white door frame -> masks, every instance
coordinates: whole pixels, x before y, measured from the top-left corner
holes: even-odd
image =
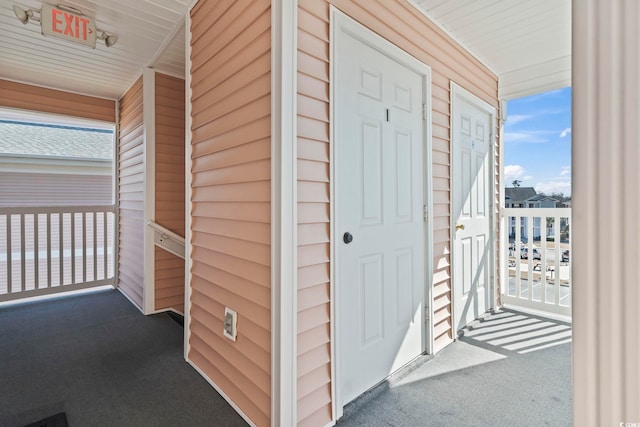
[[[346,33],[422,76],[423,80],[423,174],[424,193],[423,200],[425,216],[424,238],[425,260],[424,264],[425,274],[424,295],[425,323],[423,342],[423,351],[433,353],[433,309],[432,304],[433,262],[432,182],[431,97],[431,68],[425,64],[343,13],[332,5],[331,9],[330,68],[330,92],[331,96],[330,109],[330,133],[331,137],[330,152],[331,165],[330,172],[331,213],[330,234],[332,238],[330,260],[331,258],[331,317],[332,391],[332,404],[335,421],[343,415],[343,407],[347,402],[343,402],[336,378],[337,374],[336,365],[340,363],[337,341],[341,334],[338,327],[340,302],[336,298],[336,284],[340,237],[336,233],[336,218],[339,208],[335,195],[335,175],[334,146],[337,136],[335,130],[336,107],[334,101],[338,92],[341,88],[335,70],[337,52],[336,43],[341,38],[340,32]]]
[[[490,214],[490,232],[491,240],[490,245],[491,251],[489,264],[490,268],[489,283],[489,306],[486,308],[490,310],[495,308],[496,298],[495,294],[497,238],[496,233],[495,193],[496,177],[495,163],[496,129],[496,110],[497,109],[451,80],[450,87],[451,114],[450,119],[450,133],[451,149],[450,153],[451,175],[451,192],[450,201],[453,206],[458,189],[453,186],[455,157],[454,140],[454,111],[456,97],[462,98],[467,102],[489,114],[491,118],[490,139],[490,162],[491,166],[490,187],[490,202],[489,206]],[[454,263],[456,259],[455,248],[455,227],[456,219],[452,208],[450,218],[451,268],[451,288],[452,296],[456,295],[454,286],[456,282]],[[452,314],[453,338],[457,341],[458,322],[457,303],[456,298],[452,297]]]

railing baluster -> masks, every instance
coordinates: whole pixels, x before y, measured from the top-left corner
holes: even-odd
[[[47,213],[46,221],[47,237],[47,287],[51,287],[52,277],[52,273],[51,271],[52,267],[52,263],[51,232],[51,214]]]
[[[541,250],[540,271],[541,293],[541,301],[543,304],[546,303],[546,295],[547,281],[546,277],[547,259],[546,252],[547,254],[547,219],[546,215],[540,218],[540,234]]]
[[[34,289],[39,289],[39,240],[38,242],[39,236],[39,214],[34,214]]]
[[[75,285],[75,274],[76,270],[75,263],[75,213],[72,213],[71,216],[71,268],[71,283]]]
[[[21,291],[25,292],[26,288],[26,244],[25,221],[25,214],[20,214],[20,223],[21,245],[20,251],[21,257]]]
[[[59,211],[58,216],[59,234],[58,238],[59,242],[59,277],[60,279],[59,286],[64,286],[64,251],[63,226],[64,216],[63,211]]]
[[[515,282],[516,296],[518,299],[521,298],[521,238],[521,216],[517,215],[515,217],[515,226],[516,230],[514,241],[516,264],[516,273]]]
[[[93,280],[96,281],[97,279],[97,223],[97,213],[95,210],[93,213]]]
[[[103,252],[103,263],[104,261],[103,279],[106,279],[108,276],[108,232],[107,234],[108,228],[108,222],[107,217],[108,219],[108,214],[105,210],[103,213],[103,230],[104,238],[103,247],[104,245]]]
[[[533,243],[534,239],[533,226],[534,217],[529,213],[526,218],[527,218],[527,250],[528,255],[527,258],[527,262],[528,270],[527,274],[528,286],[528,300],[531,301],[533,296],[533,287],[534,283],[533,276]]]
[[[554,255],[555,261],[555,265],[558,266],[555,277],[555,283],[554,287],[555,291],[554,304],[558,306],[560,302],[560,292],[561,294],[560,285],[560,246],[561,242],[560,223],[560,216],[556,214],[554,221],[557,225],[554,230],[555,234],[554,240],[557,242],[556,249]]]
[[[11,214],[7,214],[6,220],[7,240],[7,292],[8,294],[12,293],[12,247],[11,243],[12,239],[12,233]]]
[[[86,248],[87,244],[87,235],[86,212],[83,212],[82,215],[82,271],[83,283],[87,281],[86,279],[87,275],[87,264],[86,260],[87,256]]]

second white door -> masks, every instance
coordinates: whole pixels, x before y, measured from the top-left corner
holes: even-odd
[[[458,331],[491,308],[490,297],[490,273],[493,263],[491,226],[493,205],[492,198],[494,193],[491,185],[492,159],[491,153],[492,117],[491,108],[463,90],[453,85],[453,117],[452,121],[453,175],[452,189],[454,229],[453,254],[454,284],[453,282],[455,324]]]
[[[336,93],[335,186],[337,205],[336,219],[337,255],[336,287],[338,303],[338,384],[343,404],[347,403],[422,353],[425,348],[424,302],[425,298],[425,239],[423,215],[423,153],[424,129],[423,110],[425,77],[345,32],[337,41],[335,77],[339,81]]]

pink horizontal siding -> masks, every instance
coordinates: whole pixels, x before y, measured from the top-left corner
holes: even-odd
[[[164,227],[184,237],[185,231],[185,80],[156,73],[155,80],[155,222]],[[155,310],[171,308],[184,313],[184,277],[185,265],[184,260],[156,246],[154,253],[155,265]]]
[[[0,106],[78,117],[92,119],[114,123],[116,115],[115,101],[82,95],[15,82],[0,79]]]
[[[192,246],[189,359],[197,366],[258,426],[269,426],[271,415],[271,170],[271,97],[271,31],[270,0],[200,0],[191,12],[192,52],[191,86],[192,152],[191,242]],[[222,331],[225,306],[238,312],[238,335],[235,343],[224,337]]]

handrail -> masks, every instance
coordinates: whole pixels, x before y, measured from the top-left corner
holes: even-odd
[[[185,238],[174,232],[158,224],[153,221],[149,220],[146,224],[154,230],[154,244],[185,260]]]
[[[0,215],[36,214],[61,213],[78,213],[101,212],[106,212],[115,213],[115,205],[103,205],[81,206],[70,205],[68,206],[41,206],[19,207],[0,207]]]
[[[544,217],[571,217],[572,208],[502,208],[503,216],[519,216],[523,217],[527,216]]]

